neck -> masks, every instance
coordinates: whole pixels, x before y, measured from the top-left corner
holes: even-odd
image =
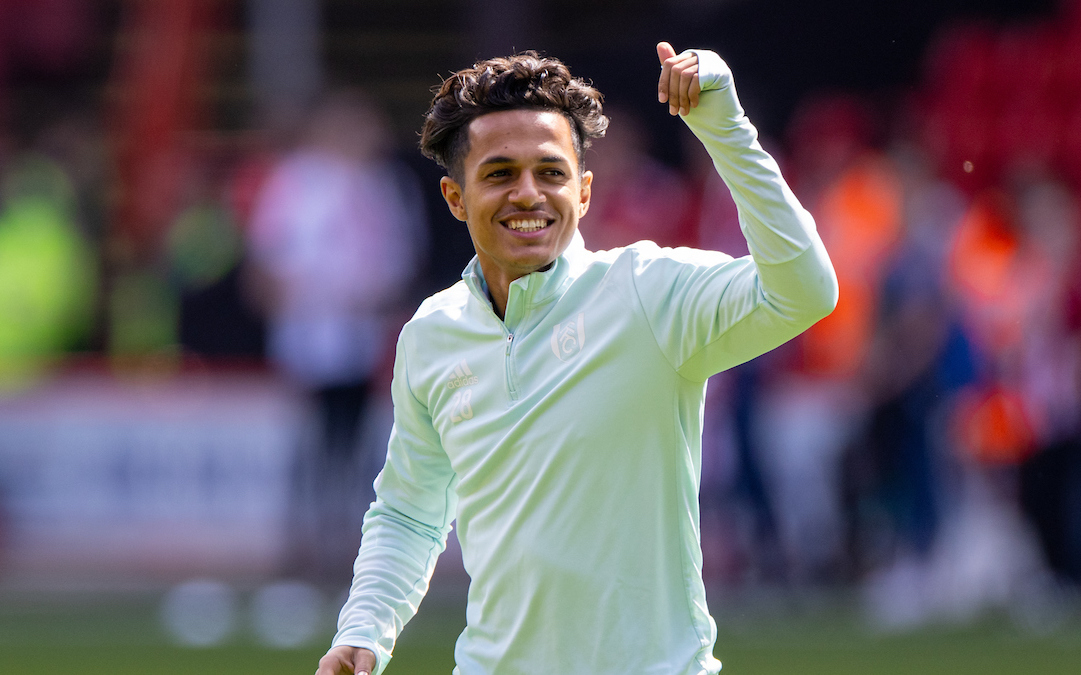
[[[487,295],[497,316],[503,321],[509,297],[509,286],[516,279],[525,274],[513,274],[492,263],[483,256],[479,256],[480,269],[486,287]]]
[[[489,269],[481,260],[481,270],[484,275],[485,282],[490,300],[494,311],[501,320],[505,319],[506,308],[509,298],[509,288],[512,282],[532,272],[510,273],[499,268]],[[554,262],[534,271],[546,271],[552,267]]]
[[[492,285],[488,285],[488,295],[494,310],[500,320],[504,320],[509,294],[509,283],[499,288],[497,288]]]

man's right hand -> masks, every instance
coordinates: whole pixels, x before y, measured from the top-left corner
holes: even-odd
[[[658,100],[669,104],[670,115],[688,114],[690,110],[698,106],[701,87],[698,75],[699,64],[697,54],[689,50],[677,55],[670,43],[661,41],[657,46],[657,53],[662,69],[658,84]]]
[[[319,660],[319,667],[315,675],[370,675],[376,665],[376,658],[374,653],[367,649],[348,646],[339,646],[331,649]]]

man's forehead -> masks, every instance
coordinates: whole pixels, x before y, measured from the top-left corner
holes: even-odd
[[[540,147],[548,148],[543,154],[551,154],[551,150],[558,148],[571,152],[573,156],[575,150],[570,120],[561,112],[542,109],[515,109],[503,111],[495,111],[482,115],[471,121],[468,127],[469,142],[472,150],[481,150],[483,146],[513,142],[520,144],[535,143]],[[492,148],[484,148],[486,157]]]

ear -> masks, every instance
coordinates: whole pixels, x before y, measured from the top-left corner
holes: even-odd
[[[464,222],[467,220],[467,215],[463,200],[463,191],[460,185],[453,179],[449,176],[443,176],[440,182],[441,191],[450,211],[455,218]]]
[[[578,218],[584,217],[588,211],[591,197],[591,187],[593,176],[592,171],[585,171],[581,177],[581,181],[579,203],[579,209]]]

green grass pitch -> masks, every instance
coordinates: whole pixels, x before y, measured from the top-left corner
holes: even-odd
[[[720,620],[717,653],[724,663],[724,674],[755,675],[1004,675],[1011,674],[1070,675],[1081,672],[1081,621],[1075,614],[1040,632],[1021,630],[1005,617],[993,617],[965,627],[931,627],[901,634],[875,634],[864,627],[858,614],[840,604],[816,610],[724,613],[724,606],[713,607]],[[82,675],[191,674],[312,675],[331,634],[306,648],[285,650],[265,648],[241,633],[222,646],[200,649],[172,645],[157,621],[157,596],[150,594],[67,599],[53,595],[46,597],[0,595],[0,673],[7,675],[41,675],[71,671]],[[386,675],[448,675],[453,667],[452,644],[465,618],[459,598],[430,598],[403,635]]]

